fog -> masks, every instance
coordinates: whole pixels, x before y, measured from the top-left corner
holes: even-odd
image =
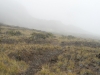
[[[100,17],[100,1],[98,0],[0,0],[0,22],[13,25],[17,25],[19,26],[31,28],[36,29],[43,30],[51,32],[67,34],[72,34],[76,35],[80,34],[84,36],[85,34],[87,35],[91,35],[100,36]]]

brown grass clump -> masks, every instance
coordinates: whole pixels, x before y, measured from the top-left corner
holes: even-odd
[[[21,72],[27,71],[25,70],[29,67],[28,66],[24,61],[19,61],[21,62],[14,60],[10,59],[7,55],[2,53],[2,55],[0,52],[0,75],[15,75]]]

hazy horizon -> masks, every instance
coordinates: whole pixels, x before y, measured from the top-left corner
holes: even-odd
[[[1,13],[4,9],[10,14],[9,16],[13,15],[9,13],[12,11],[7,10],[7,8],[8,6],[12,8],[17,7],[16,6],[16,5],[18,6],[17,4],[21,5],[25,8],[30,15],[38,19],[47,20],[53,20],[60,21],[67,26],[70,26],[71,25],[79,28],[85,31],[89,32],[94,35],[100,36],[100,24],[99,26],[100,22],[100,8],[99,10],[100,6],[100,1],[98,0],[94,1],[96,0],[3,0],[5,1],[0,0],[0,5]],[[14,4],[12,3],[18,3],[15,5],[16,4]],[[14,11],[16,12],[16,8]],[[21,15],[20,12],[19,14]],[[13,5],[14,7],[12,7]],[[12,10],[14,9],[10,9]],[[23,11],[22,9],[21,11]],[[22,17],[24,17],[23,15]],[[59,27],[61,27],[60,25]],[[19,7],[20,9],[20,6]],[[3,13],[4,15],[4,12]]]
[[[81,28],[85,30],[94,34],[100,35],[100,20],[99,22],[100,16],[100,1],[98,0],[94,1],[96,0],[27,0],[29,1],[25,0],[21,0],[20,4],[21,2],[26,8],[27,6],[27,11],[28,9],[33,16],[41,19],[56,20],[62,21],[63,23],[69,25],[73,25]]]

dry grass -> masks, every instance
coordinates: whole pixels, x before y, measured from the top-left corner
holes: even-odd
[[[45,34],[47,36],[48,33],[36,30],[32,30],[23,28],[8,26],[0,26],[0,65],[0,75],[39,75],[99,75],[100,73],[100,43],[98,40],[86,39],[78,38],[71,36],[65,36],[55,35],[54,37],[45,37],[45,39],[39,37],[38,39],[34,38],[31,37],[36,35],[31,35],[33,32],[38,34],[40,37],[39,33],[40,34]],[[22,34],[18,36],[16,35],[11,35],[6,33],[7,31],[11,31],[9,30],[18,31]],[[40,36],[44,36],[44,35],[42,35]]]

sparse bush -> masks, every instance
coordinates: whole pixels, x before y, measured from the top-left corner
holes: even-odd
[[[63,35],[61,37],[62,39],[66,39],[68,37]]]
[[[56,37],[51,33],[46,33],[46,36],[49,37]]]
[[[16,31],[10,30],[12,31],[7,31],[6,34],[8,34],[12,36],[18,36],[22,34],[20,31]]]
[[[36,39],[46,39],[46,38],[45,34],[41,33],[35,33],[35,32],[31,34],[31,38]]]
[[[52,33],[38,33],[34,32],[31,34],[31,38],[36,39],[45,39],[50,37],[54,37]]]
[[[1,33],[1,28],[0,30],[0,35]]]
[[[70,39],[74,39],[75,37],[71,35],[68,35],[67,38]]]

